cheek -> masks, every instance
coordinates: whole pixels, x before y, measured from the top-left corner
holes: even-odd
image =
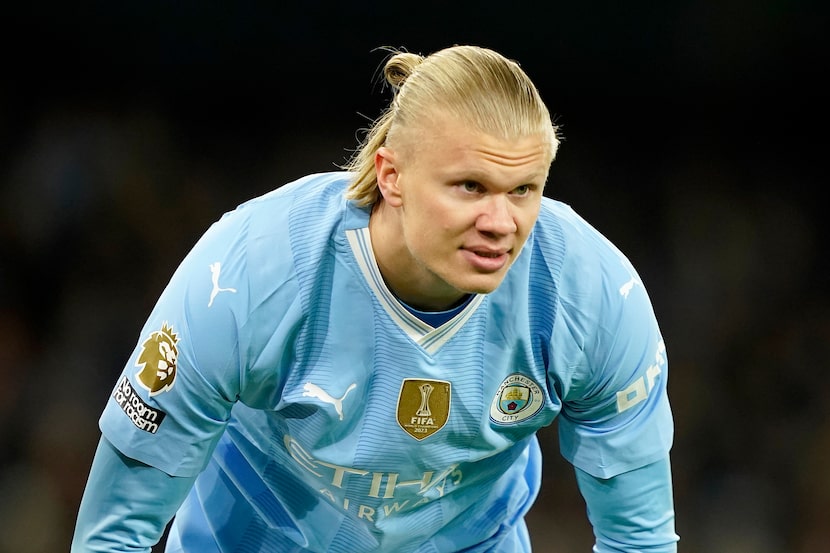
[[[528,235],[535,224],[541,208],[541,201],[534,207],[520,213],[518,220],[519,230],[524,236]]]
[[[458,217],[456,209],[441,202],[439,198],[429,198],[420,197],[411,199],[405,210],[407,218],[411,225],[419,227],[419,234],[427,234],[431,235],[438,234],[455,226],[455,221]]]
[[[445,255],[450,251],[456,248],[456,236],[461,233],[453,222],[451,214],[439,212],[432,210],[419,211],[417,215],[410,213],[404,228],[405,236],[409,248],[415,256],[423,261],[436,259]]]

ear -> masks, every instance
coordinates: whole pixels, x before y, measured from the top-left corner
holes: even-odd
[[[378,186],[379,191],[385,201],[392,207],[399,207],[402,202],[398,179],[400,175],[397,157],[394,151],[386,147],[380,147],[375,154],[375,167]]]

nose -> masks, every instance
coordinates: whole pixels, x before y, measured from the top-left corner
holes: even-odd
[[[497,235],[504,235],[516,232],[518,228],[512,212],[510,201],[508,198],[502,195],[492,195],[485,199],[482,211],[477,219],[476,224],[477,229],[481,232]]]

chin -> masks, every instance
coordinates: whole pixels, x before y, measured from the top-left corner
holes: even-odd
[[[496,290],[500,286],[504,279],[504,274],[497,277],[491,275],[486,278],[471,279],[462,285],[457,287],[465,293],[480,294],[488,294]]]

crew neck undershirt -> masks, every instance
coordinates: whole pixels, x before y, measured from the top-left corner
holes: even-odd
[[[402,301],[400,303],[411,313],[417,317],[422,321],[436,329],[454,317],[459,313],[467,306],[474,296],[474,294],[470,294],[457,306],[445,311],[423,311],[416,309]]]

